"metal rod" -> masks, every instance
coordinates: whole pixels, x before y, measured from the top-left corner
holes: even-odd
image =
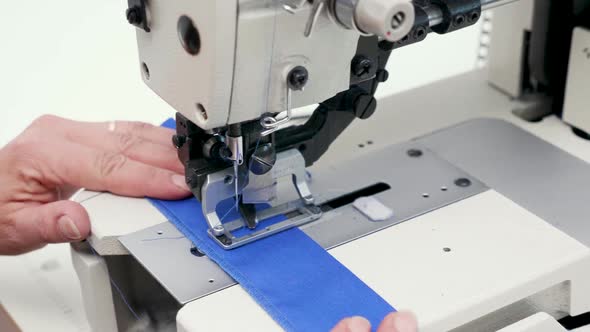
[[[514,2],[518,1],[519,0],[481,0],[481,4],[482,10],[487,10],[491,9],[508,4]]]
[[[444,19],[442,11],[438,6],[434,5],[427,6],[429,7],[421,8],[428,14],[430,27],[432,27],[442,23]],[[511,3],[518,1],[519,0],[481,0],[481,7],[482,11],[488,10]]]

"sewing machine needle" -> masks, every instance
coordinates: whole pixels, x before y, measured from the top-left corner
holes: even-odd
[[[238,187],[239,189],[238,182],[238,169],[239,165],[237,160],[233,162],[234,172],[234,179],[235,199],[235,208],[237,212],[238,210],[239,198]]]

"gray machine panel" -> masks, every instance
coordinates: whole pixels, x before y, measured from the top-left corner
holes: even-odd
[[[393,210],[393,217],[383,221],[372,221],[354,207],[348,204],[326,211],[321,219],[301,227],[303,231],[325,248],[331,248],[391,226],[482,192],[488,189],[485,185],[438,157],[416,142],[406,142],[368,153],[359,158],[342,163],[333,164],[328,161],[310,169],[311,177],[309,185],[316,198],[316,203],[321,204],[375,184],[382,183],[389,185],[390,189],[373,195],[382,203]],[[192,244],[185,238],[168,222],[147,229],[121,237],[120,241],[129,251],[171,294],[180,303],[185,303],[235,284],[233,280],[214,263],[206,257],[198,257],[190,253]],[[469,186],[462,186],[455,184],[457,179],[468,179]],[[409,156],[408,151],[413,149],[421,152],[419,156]]]
[[[215,263],[204,256],[199,257],[190,252],[194,245],[171,223],[166,222],[119,238],[121,242],[131,253],[160,283],[180,304],[184,304],[194,299],[208,295],[235,284],[234,280],[228,275]]]
[[[585,245],[590,247],[590,165],[508,122],[494,119],[476,119],[459,124],[450,128],[433,133],[416,141],[427,146],[441,157],[467,172],[495,190]]]

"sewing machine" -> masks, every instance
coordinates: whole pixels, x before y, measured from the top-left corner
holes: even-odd
[[[590,310],[590,214],[590,164],[590,127],[586,79],[590,72],[590,1],[442,1],[324,0],[157,1],[130,0],[126,18],[137,30],[140,69],[145,84],[177,110],[174,143],[186,168],[187,183],[203,209],[211,239],[228,251],[292,227],[301,228],[395,307],[415,311],[422,331],[557,331],[587,324]],[[93,221],[92,237],[72,249],[72,257],[81,282],[88,319],[96,331],[175,328],[179,331],[278,330],[278,326],[228,275],[199,251],[146,200],[117,197],[106,193],[84,193],[81,198]],[[385,69],[391,53],[425,39],[431,33],[445,34],[476,24],[486,9],[497,7],[493,15],[488,71],[475,71],[394,96],[375,97],[378,85],[397,73]],[[216,208],[226,200],[235,200],[241,217],[228,221]],[[274,215],[287,215],[286,221],[266,227],[258,224]],[[144,315],[139,321],[133,317],[128,305]],[[250,236],[235,235],[242,228],[253,230]],[[271,206],[259,212],[254,206],[261,203]]]

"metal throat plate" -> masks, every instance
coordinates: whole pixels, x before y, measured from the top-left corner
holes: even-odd
[[[329,249],[458,201],[487,190],[485,185],[436,155],[417,142],[409,142],[390,146],[382,150],[364,154],[358,158],[332,165],[329,160],[323,160],[310,169],[311,177],[309,185],[319,205],[324,204],[325,214],[319,219],[300,228],[324,248]],[[192,244],[171,223],[165,223],[121,237],[120,241],[130,252],[160,283],[181,305],[233,285],[235,281],[213,262],[206,257],[191,253]],[[391,188],[373,195],[383,204],[393,211],[393,216],[383,221],[372,221],[346,201],[349,194],[371,187],[387,188]]]

